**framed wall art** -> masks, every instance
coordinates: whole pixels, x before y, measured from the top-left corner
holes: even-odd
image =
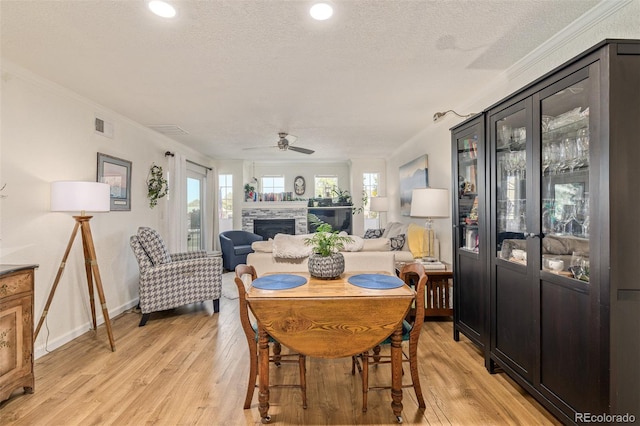
[[[427,155],[423,155],[401,166],[399,170],[400,194],[400,211],[402,216],[410,216],[411,204],[412,190],[416,188],[423,188],[428,187],[428,160]]]
[[[110,211],[131,211],[131,178],[132,162],[101,153],[97,153],[97,181],[110,184]]]

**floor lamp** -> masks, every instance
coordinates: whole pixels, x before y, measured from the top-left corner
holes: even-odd
[[[72,232],[52,288],[49,295],[42,315],[35,331],[34,341],[48,313],[49,308],[65,267],[67,259],[79,228],[83,239],[82,240],[91,311],[94,331],[97,329],[95,304],[94,299],[94,280],[102,310],[112,351],[115,351],[115,344],[101,280],[89,221],[94,216],[88,216],[85,212],[108,212],[110,208],[110,185],[105,183],[69,181],[61,181],[51,183],[51,211],[72,212],[80,211],[80,215],[73,217],[76,222]]]
[[[371,197],[370,202],[370,211],[382,213],[388,211],[389,203],[387,197]],[[385,225],[380,221],[380,217],[379,216],[379,228],[381,228]]]
[[[433,228],[433,218],[444,218],[449,217],[449,208],[450,202],[448,189],[426,188],[413,189],[412,194],[410,216],[427,218],[426,225],[424,248],[425,261],[437,261],[434,257],[435,253],[434,241],[435,239],[435,232]]]

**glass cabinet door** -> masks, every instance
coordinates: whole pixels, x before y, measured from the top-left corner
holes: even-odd
[[[459,239],[460,249],[466,251],[478,253],[479,249],[479,237],[478,186],[478,134],[472,134],[457,140],[458,198],[458,217],[460,233]]]
[[[586,79],[559,91],[541,100],[541,201],[541,229],[544,236],[543,240],[541,266],[543,270],[589,282],[589,239],[590,217],[589,176],[589,85]]]
[[[495,134],[495,142],[496,186],[495,190],[496,198],[496,232],[497,254],[498,258],[523,265],[527,264],[526,238],[527,226],[526,202],[527,166],[527,143],[526,110],[522,109],[514,113],[496,121],[494,130]]]

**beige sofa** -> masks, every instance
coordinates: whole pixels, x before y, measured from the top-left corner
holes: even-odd
[[[386,272],[391,274],[395,274],[395,265],[393,252],[389,251],[372,251],[370,252],[362,251],[360,252],[343,252],[345,260],[345,271],[348,272]],[[308,272],[308,257],[300,259],[286,259],[273,257],[272,253],[260,252],[249,253],[247,259],[247,263],[254,266],[258,275],[266,273],[283,272]]]
[[[580,256],[589,257],[589,239],[572,236],[558,235],[546,235],[542,240],[542,245],[543,261],[553,259],[562,261],[564,272],[568,271],[571,264],[571,260],[573,253],[580,253]],[[504,239],[501,250],[498,256],[502,258],[514,261],[518,261],[517,256],[514,255],[514,250],[526,251],[527,247],[527,240],[523,239]],[[548,268],[543,263],[543,270]]]
[[[406,232],[407,226],[397,223],[389,223],[385,229],[385,234],[379,238],[367,239],[357,236],[351,236],[354,244],[347,244],[342,252],[345,259],[345,272],[383,271],[395,275],[395,262],[411,262],[414,258],[406,242],[401,250],[391,250],[391,240]],[[253,265],[259,275],[266,273],[283,272],[308,272],[308,256],[312,250],[303,241],[311,235],[289,235],[279,234],[267,241],[257,241],[252,244],[253,253],[248,254],[247,264]],[[439,246],[437,240],[435,246]]]

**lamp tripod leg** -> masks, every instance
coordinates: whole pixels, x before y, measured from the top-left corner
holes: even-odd
[[[96,258],[96,255],[90,227],[88,220],[82,222],[81,230],[85,249],[86,261],[93,275],[101,306],[112,352],[116,350],[115,346],[115,342],[112,331],[111,324],[103,290],[101,278]],[[91,298],[93,295],[92,281],[89,273],[88,277],[89,285],[91,288],[90,292]],[[95,308],[92,300],[92,313],[95,327]]]
[[[67,259],[77,233],[80,224],[77,220],[76,222],[61,262],[52,288],[50,292],[41,317],[36,328],[33,339],[35,343],[35,341],[46,317],[54,295],[63,273],[65,268]]]
[[[84,233],[84,223],[88,226],[88,222],[87,222],[83,222],[83,226],[82,237],[84,256],[85,262],[85,271],[87,279],[89,298],[89,302],[91,311],[92,319],[93,330],[97,332],[97,325],[95,304],[94,297],[93,279],[92,270],[92,260],[91,255],[88,249],[88,245]]]

